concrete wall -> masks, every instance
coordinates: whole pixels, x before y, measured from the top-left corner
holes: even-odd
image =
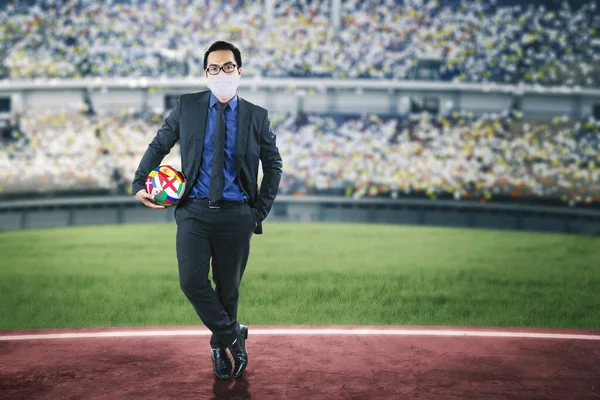
[[[277,221],[302,222],[337,222],[376,223],[512,230],[573,233],[590,235],[600,233],[600,211],[571,210],[564,208],[539,208],[533,207],[521,208],[513,206],[489,205],[480,208],[480,204],[466,205],[462,202],[438,202],[413,200],[408,202],[388,201],[369,202],[340,198],[321,201],[317,198],[305,199],[284,198],[276,200],[266,223]],[[149,209],[138,203],[136,199],[128,198],[126,202],[105,202],[97,201],[89,204],[74,202],[61,204],[60,200],[54,200],[51,204],[16,207],[0,205],[0,231],[86,225],[169,222],[174,223],[173,209],[157,210]]]
[[[451,109],[459,109],[476,114],[501,112],[511,105],[514,97],[513,87],[451,84],[447,82],[345,81],[341,83],[328,80],[293,80],[282,82],[255,81],[247,77],[238,91],[241,96],[274,112],[294,112],[298,111],[315,112],[402,114],[408,113],[407,100],[414,96],[434,96],[439,98],[441,113]],[[143,86],[135,82],[112,81],[103,86],[99,84],[70,82],[62,88],[43,85],[38,89],[31,83],[0,86],[0,95],[13,97],[14,110],[29,109],[56,111],[82,104],[84,90],[88,87],[94,107],[98,110],[113,111],[131,107],[135,108],[148,107],[152,109],[162,110],[164,106],[164,95],[196,92],[206,90],[206,86],[197,82],[168,82],[159,87],[153,87],[153,82],[148,82]],[[522,93],[522,110],[526,116],[543,117],[567,115],[572,118],[581,118],[591,115],[594,104],[600,104],[600,91],[544,93],[530,90]]]

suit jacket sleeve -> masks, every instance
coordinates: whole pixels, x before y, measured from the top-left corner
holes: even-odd
[[[260,137],[260,156],[263,172],[263,177],[258,197],[254,207],[255,209],[254,214],[258,223],[262,222],[268,215],[276,197],[281,179],[282,171],[282,159],[276,144],[276,136],[274,132],[268,116],[268,112],[266,112],[263,120]]]
[[[140,190],[145,188],[145,181],[148,174],[155,168],[159,166],[162,161],[179,139],[179,126],[181,110],[181,96],[175,106],[170,112],[145,152],[137,168],[132,185],[132,194],[136,193]]]

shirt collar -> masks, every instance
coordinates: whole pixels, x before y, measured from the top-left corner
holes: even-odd
[[[236,111],[238,103],[238,96],[236,93],[233,98],[228,101],[227,103],[233,111]],[[212,108],[215,106],[218,101],[218,99],[216,98],[212,92],[211,91],[210,96],[209,107]]]

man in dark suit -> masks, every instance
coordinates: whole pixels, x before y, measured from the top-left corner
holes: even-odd
[[[134,194],[148,207],[161,208],[145,190],[145,180],[149,172],[158,166],[176,142],[180,141],[182,169],[187,183],[185,192],[174,213],[177,226],[176,247],[181,288],[205,326],[212,331],[210,343],[215,376],[220,379],[230,379],[232,364],[226,350],[230,350],[234,360],[233,377],[240,377],[248,364],[248,356],[245,346],[249,327],[237,322],[239,286],[248,258],[252,233],[262,234],[262,220],[267,217],[277,193],[282,173],[282,161],[267,110],[245,100],[236,94],[242,72],[242,61],[240,51],[230,43],[220,41],[212,44],[204,56],[204,67],[209,91],[182,95],[149,145],[138,166],[132,186]],[[263,177],[259,192],[257,183],[259,160],[262,164]],[[215,291],[208,278],[211,259]]]

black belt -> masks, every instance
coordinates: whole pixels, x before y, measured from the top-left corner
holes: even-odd
[[[211,201],[207,198],[202,198],[200,199],[196,198],[192,198],[191,200],[200,204],[204,204],[210,208],[214,208],[215,209],[232,207],[242,205],[247,203],[247,199],[237,201],[225,200],[221,200],[214,202]]]

